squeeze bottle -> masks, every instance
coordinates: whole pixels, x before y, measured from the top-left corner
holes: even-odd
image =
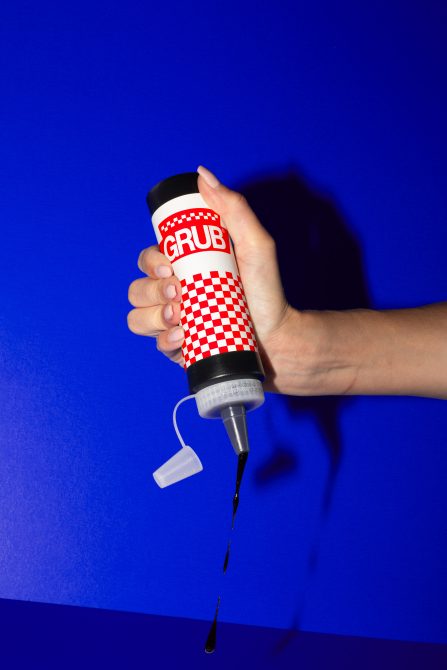
[[[229,235],[218,214],[207,205],[199,192],[196,172],[175,175],[161,181],[148,192],[147,201],[160,251],[167,256],[181,284],[181,312],[180,323],[185,333],[182,350],[190,393],[194,394],[199,414],[204,418],[221,418],[236,454],[249,451],[246,423],[246,412],[256,408],[264,402],[262,383],[264,376],[253,326]]]

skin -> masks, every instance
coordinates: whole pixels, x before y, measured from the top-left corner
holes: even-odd
[[[447,398],[447,303],[439,303],[418,308],[397,310],[299,311],[287,303],[281,283],[274,240],[266,231],[242,195],[225,187],[207,168],[199,167],[198,187],[208,206],[219,213],[232,238],[239,269],[266,372],[265,390],[293,395],[357,395],[361,394],[410,395]],[[140,252],[138,267],[146,276],[132,282],[129,288],[129,301],[134,308],[128,313],[128,326],[133,333],[156,338],[158,349],[176,363],[183,364],[181,349],[184,333],[179,325],[181,292],[179,283],[168,260],[155,245]]]

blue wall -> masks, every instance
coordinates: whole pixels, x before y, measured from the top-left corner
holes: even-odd
[[[130,334],[126,328],[127,286],[135,276],[138,251],[154,241],[143,196],[158,179],[205,163],[227,184],[252,194],[260,211],[269,209],[261,194],[279,183],[305,207],[320,253],[295,280],[283,253],[286,288],[301,306],[325,306],[326,289],[343,280],[333,300],[384,307],[411,306],[446,299],[446,64],[447,13],[442,3],[378,2],[373,5],[320,2],[194,4],[108,3],[16,3],[1,11],[1,260],[2,266],[0,469],[0,597],[110,608],[205,619],[212,617],[229,522],[235,463],[221,426],[198,419],[192,406],[180,410],[185,436],[203,459],[204,474],[162,492],[152,482],[151,472],[178,447],[169,419],[173,403],[187,391],[184,374],[156,353],[153,342]],[[223,621],[390,638],[447,642],[447,493],[446,404],[432,399],[371,398],[290,401],[270,395],[267,405],[249,419],[253,448],[221,610]],[[299,237],[300,221],[270,220],[281,246],[287,226]],[[328,272],[321,287],[315,267]],[[333,255],[327,250],[337,231]]]

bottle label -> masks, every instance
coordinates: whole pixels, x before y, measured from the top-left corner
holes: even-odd
[[[153,215],[152,219],[160,250],[168,257],[181,284],[182,290],[181,317],[180,322],[186,333],[182,347],[185,369],[196,362],[213,355],[237,351],[257,351],[256,338],[228,232],[222,224],[220,215],[209,208],[198,192],[177,197],[161,206]]]
[[[231,254],[230,242],[228,231],[221,224],[220,216],[212,210],[203,208],[192,208],[178,212],[166,218],[158,224],[158,228],[160,239],[160,251],[166,255],[170,262],[174,262],[185,257],[199,252],[212,251]]]
[[[190,282],[181,280],[182,290],[181,323],[185,331],[185,337],[182,348],[185,368],[202,359],[213,355],[235,351],[257,351],[256,338],[249,312],[240,277],[228,272],[211,271],[205,274],[195,274]]]

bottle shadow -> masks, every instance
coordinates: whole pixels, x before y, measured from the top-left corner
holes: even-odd
[[[370,307],[371,303],[364,271],[360,244],[354,233],[348,226],[333,200],[312,187],[297,169],[291,168],[285,173],[265,177],[243,184],[239,190],[245,196],[262,223],[275,239],[280,270],[286,296],[291,305],[301,310],[341,310]],[[328,471],[321,502],[319,526],[307,560],[308,577],[317,570],[320,533],[330,510],[333,493],[343,454],[343,446],[340,428],[340,411],[346,399],[334,396],[306,397],[282,396],[276,400],[282,404],[290,423],[299,422],[301,417],[310,415],[321,435],[328,458]],[[255,483],[260,490],[299,470],[299,446],[294,442],[293,435],[278,438],[274,418],[267,408],[266,419],[273,443],[271,455],[255,472]],[[298,632],[304,601],[304,592],[289,630],[278,644],[278,654]]]

